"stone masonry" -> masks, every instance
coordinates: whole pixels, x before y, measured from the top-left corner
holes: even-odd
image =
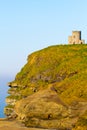
[[[72,36],[69,36],[68,39],[68,44],[84,44],[85,42],[85,40],[82,40],[81,37],[81,31],[72,31]]]

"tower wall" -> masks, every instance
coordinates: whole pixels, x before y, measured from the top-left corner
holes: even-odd
[[[81,31],[72,31],[72,36],[69,36],[68,39],[68,44],[82,44],[86,42],[83,40],[81,40]]]
[[[72,36],[69,36],[68,39],[68,44],[72,44]]]
[[[79,44],[79,40],[81,40],[81,31],[74,31],[72,32],[72,36],[73,42],[72,40],[73,44]]]

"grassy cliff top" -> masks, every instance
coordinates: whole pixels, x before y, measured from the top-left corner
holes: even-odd
[[[74,96],[78,97],[85,98],[87,99],[87,83],[86,85],[87,77],[87,45],[55,45],[57,46],[52,46],[39,51],[35,52],[28,56],[28,61],[27,63],[16,76],[15,82],[18,84],[22,85],[20,86],[25,86],[26,89],[30,87],[26,87],[29,86],[33,88],[35,87],[37,90],[41,88],[47,87],[54,84],[54,85],[58,91],[62,96],[66,96],[69,97]],[[25,93],[26,95],[26,92]]]
[[[14,81],[10,83],[11,88],[9,89],[9,93],[11,94],[9,98],[13,98],[14,99],[19,100],[26,97],[30,96],[30,95],[34,97],[33,95],[35,92],[36,94],[35,98],[36,97],[39,97],[38,91],[40,93],[43,93],[45,89],[47,92],[45,95],[47,94],[49,89],[55,91],[61,100],[61,102],[66,104],[68,107],[68,109],[70,105],[72,111],[74,107],[76,111],[76,113],[80,113],[81,110],[82,115],[78,115],[82,117],[78,120],[77,128],[79,126],[83,127],[83,126],[87,128],[87,45],[85,44],[81,45],[59,45],[51,46],[47,48],[43,49],[39,51],[35,52],[28,56],[27,63],[16,76],[15,80]]]

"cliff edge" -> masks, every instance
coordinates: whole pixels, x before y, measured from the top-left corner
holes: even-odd
[[[69,130],[82,130],[82,129],[86,130],[87,128],[87,46],[86,44],[84,45],[58,45],[49,47],[33,53],[32,54],[28,56],[27,63],[16,76],[14,81],[13,81],[7,84],[10,88],[8,91],[9,95],[6,99],[7,105],[4,110],[4,111],[8,118],[16,119],[21,121],[23,123],[28,127],[49,128],[64,130],[68,129]]]

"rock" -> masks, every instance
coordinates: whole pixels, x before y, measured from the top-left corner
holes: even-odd
[[[6,103],[9,105],[13,105],[14,106],[17,100],[16,99],[12,99],[8,97],[7,99],[6,97]]]
[[[39,130],[39,127],[47,129],[70,130],[74,130],[80,129],[83,125],[84,130],[87,128],[87,112],[86,114],[87,108],[87,45],[79,45],[71,46],[61,45],[59,46],[52,46],[36,52],[28,56],[28,60],[26,64],[16,76],[14,81],[13,81],[7,84],[10,88],[8,92],[10,95],[6,99],[7,105],[5,108],[5,114],[11,119],[15,119],[15,118],[25,124],[25,126],[32,127],[37,127]]]
[[[8,85],[9,87],[13,87],[14,88],[18,86],[18,84],[14,82],[9,82]]]
[[[62,128],[60,129],[67,128],[71,128],[73,123],[73,122],[71,123],[72,118],[71,120],[68,116],[69,114],[68,106],[57,96],[56,92],[52,91],[50,90],[52,89],[50,89],[46,90],[40,91],[30,96],[25,99],[23,99],[17,102],[15,106],[15,111],[18,117],[18,119],[22,121],[26,126],[31,127],[39,127],[37,126],[44,128]]]

